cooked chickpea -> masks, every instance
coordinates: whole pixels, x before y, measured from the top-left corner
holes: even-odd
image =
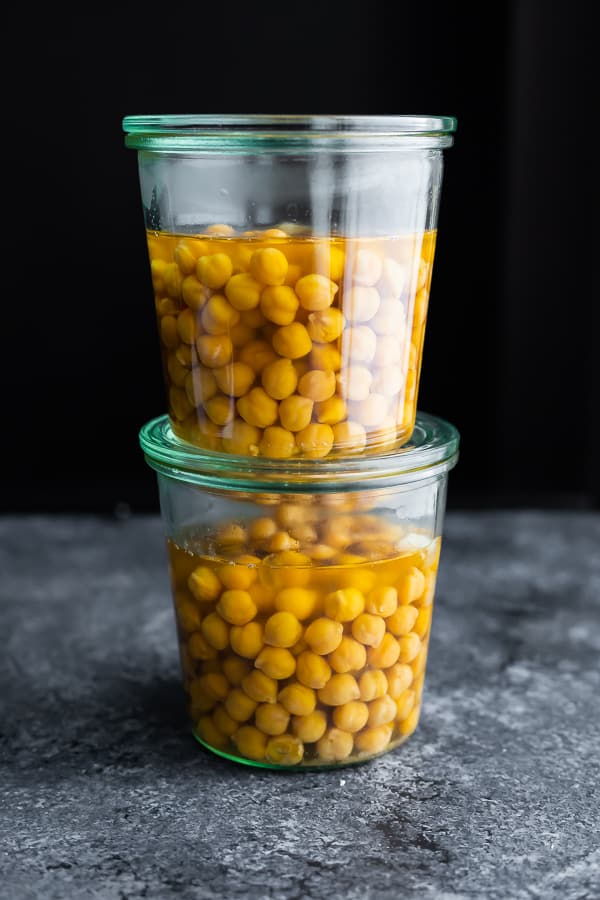
[[[418,614],[415,621],[409,630],[413,630],[422,640],[426,637],[429,632],[431,626],[432,612],[432,606],[427,606],[418,609]]]
[[[336,387],[336,377],[334,372],[330,370],[313,369],[308,371],[299,379],[298,386],[298,393],[302,396],[307,397],[315,402],[319,402],[326,401],[333,397]]]
[[[201,626],[201,631],[209,645],[218,650],[223,650],[228,646],[229,640],[229,626],[216,612],[212,612],[203,619]]]
[[[362,644],[372,647],[377,647],[382,643],[386,628],[386,623],[384,619],[378,616],[368,613],[363,613],[354,620],[351,627],[353,637]]]
[[[379,308],[380,302],[380,296],[376,288],[369,286],[357,286],[346,292],[344,300],[344,315],[353,323],[360,323],[370,321],[376,314]]]
[[[193,274],[183,279],[181,287],[182,298],[188,307],[196,312],[202,309],[209,298],[210,294],[210,290],[199,281]]]
[[[196,341],[196,347],[200,361],[207,367],[212,369],[219,368],[226,365],[231,361],[233,353],[233,346],[230,339],[226,334],[218,335],[205,334],[198,337]]]
[[[394,665],[398,660],[400,653],[400,649],[397,639],[391,634],[386,632],[383,637],[382,641],[378,647],[370,647],[367,652],[367,660],[369,665],[374,668],[381,668],[386,669]]]
[[[198,330],[196,316],[191,309],[187,308],[180,312],[177,318],[177,332],[179,339],[188,345],[193,345],[196,339]]]
[[[161,319],[160,326],[160,335],[162,343],[169,349],[173,349],[177,347],[179,343],[179,338],[177,328],[177,321],[175,317],[170,315],[166,315]]]
[[[277,524],[272,518],[264,516],[266,517],[260,517],[252,521],[248,528],[248,533],[251,540],[260,542],[269,538],[277,531]]]
[[[196,729],[199,736],[208,746],[223,750],[227,747],[227,737],[221,733],[209,715],[202,715],[196,724]]]
[[[305,716],[310,714],[315,710],[316,704],[316,695],[314,690],[302,684],[297,683],[293,683],[280,690],[277,699],[291,715],[300,716]]]
[[[345,358],[353,363],[370,363],[374,358],[376,353],[377,337],[373,330],[368,325],[356,325],[345,330],[342,337],[342,351]]]
[[[255,727],[247,725],[242,725],[235,733],[232,738],[240,754],[245,757],[257,761],[262,761],[265,757],[267,743],[267,739],[265,735]]]
[[[190,696],[191,713],[194,717],[202,713],[212,710],[216,702],[214,698],[207,696],[204,685],[197,677],[191,681],[188,688]]]
[[[203,686],[201,689],[206,696],[216,701],[223,701],[228,695],[230,687],[226,676],[221,673],[215,672],[202,675],[198,680],[198,684]]]
[[[177,615],[180,626],[184,631],[191,632],[195,631],[200,628],[201,622],[201,615],[194,603],[187,599],[183,599],[177,606]]]
[[[268,741],[265,756],[266,760],[275,764],[288,766],[295,765],[301,762],[304,754],[304,748],[302,742],[296,736],[285,734],[284,735],[273,737]]]
[[[210,660],[216,658],[217,652],[215,648],[209,643],[201,632],[194,632],[190,637],[188,644],[188,651],[191,659],[198,660]]]
[[[397,592],[395,588],[390,586],[380,586],[373,589],[367,596],[365,607],[366,612],[386,618],[390,616],[396,611],[398,604]]]
[[[177,300],[181,298],[181,289],[183,278],[178,266],[176,263],[168,263],[164,269],[163,276],[166,294],[170,297]]]
[[[337,376],[337,385],[341,395],[346,400],[358,402],[368,398],[372,379],[371,371],[365,367],[360,365],[350,365],[343,369]]]
[[[230,737],[239,729],[239,723],[230,717],[222,705],[217,705],[214,709],[212,715],[213,721],[215,725],[221,733],[229,737]]]
[[[282,400],[293,394],[298,383],[298,375],[291,359],[281,358],[269,364],[262,370],[261,377],[262,386],[268,395],[275,400]]]
[[[358,590],[354,588],[346,588],[334,591],[325,596],[324,601],[324,612],[330,618],[340,622],[351,622],[364,611],[365,599],[362,593]]]
[[[374,754],[382,752],[389,744],[393,731],[392,725],[387,724],[376,727],[366,729],[355,735],[355,745],[357,750],[362,753]]]
[[[329,308],[310,313],[307,318],[307,330],[310,337],[317,345],[322,345],[329,346],[332,342],[337,340],[343,332],[345,324],[345,319],[341,310],[330,306]]]
[[[265,624],[264,640],[266,644],[276,647],[282,647],[287,648],[291,647],[299,640],[302,635],[302,627],[299,621],[291,612],[285,611],[278,611],[268,618]]]
[[[229,523],[218,528],[215,537],[217,542],[223,547],[233,548],[239,544],[243,544],[247,539],[247,534],[245,529],[242,525],[235,523]]]
[[[331,370],[335,372],[339,372],[342,362],[341,354],[336,344],[324,343],[326,344],[313,343],[313,347],[308,358],[311,367],[316,369]]]
[[[408,605],[398,606],[396,611],[387,619],[387,629],[394,635],[398,637],[409,634],[412,630],[418,616],[418,611],[415,607]]]
[[[355,254],[352,264],[352,277],[358,284],[371,286],[377,283],[381,277],[383,268],[383,262],[381,256],[373,250],[364,247],[358,249]]]
[[[203,406],[207,416],[215,425],[222,426],[234,420],[235,413],[233,402],[231,398],[219,393],[210,399],[204,402]]]
[[[185,392],[180,388],[171,386],[169,390],[169,408],[172,415],[178,420],[183,421],[189,414],[193,408],[189,401]]]
[[[387,693],[396,701],[413,682],[413,672],[409,665],[402,663],[397,663],[385,671],[385,675],[387,680]]]
[[[254,387],[246,395],[238,399],[236,406],[241,417],[249,424],[260,428],[264,428],[274,424],[278,416],[278,405],[276,401],[267,394],[263,388],[259,387]]]
[[[293,433],[279,426],[270,426],[265,429],[259,445],[259,452],[261,456],[277,459],[287,459],[294,455],[296,448],[295,439]]]
[[[300,621],[308,618],[313,614],[318,602],[318,593],[310,589],[299,587],[291,587],[280,590],[275,597],[274,605],[277,610],[291,613]]]
[[[255,339],[256,335],[256,331],[241,321],[230,328],[228,333],[234,348],[238,349],[242,348]]]
[[[285,255],[280,250],[273,248],[264,248],[254,252],[250,260],[250,271],[252,275],[256,280],[265,284],[273,286],[282,285],[285,280],[288,268],[288,261]]]
[[[414,690],[406,689],[396,699],[396,712],[395,716],[397,721],[401,722],[405,720],[414,708],[416,700],[416,694]]]
[[[344,635],[339,645],[328,657],[329,663],[335,672],[339,674],[360,670],[366,665],[367,653],[366,648],[361,644],[348,635]]]
[[[224,702],[225,709],[229,716],[236,721],[240,722],[244,722],[250,719],[254,714],[258,704],[239,688],[236,687],[231,689]]]
[[[261,622],[251,621],[243,625],[232,626],[229,635],[229,639],[232,650],[240,656],[249,659],[255,659],[261,652],[264,646],[264,627]]]
[[[248,589],[253,601],[257,607],[259,614],[264,613],[270,613],[274,610],[274,605],[273,601],[274,597],[273,592],[270,587],[265,584],[256,582]]]
[[[281,356],[291,359],[298,359],[304,356],[310,352],[312,347],[312,341],[304,325],[296,321],[290,324],[277,329],[273,335],[272,344],[275,351]]]
[[[361,700],[367,702],[377,699],[385,695],[387,690],[387,680],[385,674],[380,670],[369,670],[360,675],[358,683]]]
[[[321,617],[312,621],[306,629],[304,636],[306,642],[312,651],[320,655],[326,655],[334,651],[340,645],[343,635],[343,625],[339,622],[335,622],[328,618]]]
[[[199,602],[213,602],[218,598],[222,590],[222,584],[214,571],[206,566],[197,566],[188,577],[187,584],[191,592]]]
[[[258,703],[275,703],[277,699],[278,684],[276,680],[271,678],[259,670],[255,669],[244,677],[241,683],[242,688],[247,695]]]
[[[368,429],[374,428],[381,425],[385,421],[389,406],[389,399],[382,394],[370,393],[367,397],[354,403],[349,410],[352,419],[358,422]]]
[[[407,736],[414,732],[418,724],[420,711],[420,707],[416,706],[404,720],[398,723],[398,729],[403,736]]]
[[[174,355],[178,362],[187,369],[190,369],[198,365],[198,360],[196,351],[194,346],[181,343],[177,348]]]
[[[301,432],[309,426],[313,412],[314,402],[308,398],[302,397],[296,394],[292,395],[281,401],[279,407],[279,418],[281,423],[284,428],[294,433]]]
[[[353,735],[336,727],[328,729],[316,745],[317,756],[323,761],[330,762],[340,761],[349,757],[352,752],[354,741]]]
[[[421,648],[421,643],[419,637],[413,632],[410,633],[399,638],[398,641],[400,649],[399,661],[403,663],[410,663],[415,659]]]
[[[399,603],[404,605],[413,603],[420,598],[424,591],[426,583],[425,575],[421,570],[413,565],[403,576],[397,585]]]
[[[289,723],[290,715],[286,708],[277,702],[272,703],[265,703],[258,706],[255,713],[255,719],[256,725],[264,734],[271,735],[279,735],[285,733]]]
[[[242,419],[235,418],[224,426],[222,436],[223,448],[228,453],[253,456],[258,455],[258,446],[260,442],[262,434],[262,430],[253,425],[249,424]]]
[[[226,284],[224,289],[225,295],[233,307],[239,311],[244,311],[254,309],[259,305],[261,292],[264,286],[251,275],[247,273],[239,273],[230,277]]]
[[[255,660],[255,666],[270,677],[278,680],[282,680],[289,677],[294,674],[296,667],[296,659],[288,649],[269,646],[265,646]]]
[[[328,399],[321,402],[316,403],[314,409],[317,421],[321,424],[335,425],[343,421],[347,415],[347,406],[344,400],[338,396],[333,396]]]
[[[236,656],[228,656],[222,661],[223,672],[226,676],[230,684],[236,687],[240,685],[245,675],[251,670],[250,665],[247,661]]]
[[[233,625],[240,626],[247,624],[256,616],[257,610],[249,593],[243,590],[226,590],[221,595],[216,608],[222,618]]]
[[[405,379],[403,368],[399,365],[391,365],[386,367],[376,369],[373,374],[373,381],[371,386],[373,393],[382,395],[389,398],[399,394],[403,387]],[[391,427],[395,425],[395,421],[391,421]]]
[[[296,550],[299,548],[299,544],[298,540],[293,538],[286,531],[278,531],[270,537],[265,544],[265,549],[271,553],[277,553],[283,551]]]
[[[366,432],[363,426],[359,423],[351,421],[347,421],[332,425],[332,429],[334,437],[334,445],[335,449],[341,449],[347,452],[358,452],[364,449],[366,445]]]
[[[293,289],[289,286],[281,285],[282,286],[267,287],[262,291],[260,301],[260,308],[266,319],[273,323],[282,326],[291,324],[295,319],[299,304],[298,299]]]
[[[366,703],[354,700],[335,708],[332,715],[334,726],[348,732],[353,733],[360,731],[367,723],[369,716],[369,708]]]
[[[428,649],[426,644],[423,644],[414,659],[410,663],[414,678],[418,677],[424,672],[426,664]]]
[[[224,223],[216,223],[212,224],[205,229],[204,233],[208,235],[221,236],[230,236],[234,234],[234,230],[232,226]]]
[[[332,674],[330,666],[323,657],[309,650],[306,650],[298,655],[296,666],[296,676],[299,682],[307,687],[314,689],[324,688]]]
[[[310,458],[321,458],[327,456],[333,446],[334,436],[331,426],[326,424],[312,423],[307,426],[296,434],[296,444],[301,453]]]
[[[310,311],[318,311],[326,309],[331,306],[334,296],[338,290],[338,286],[334,282],[322,275],[314,273],[300,278],[296,283],[294,288],[297,295],[303,308]]]
[[[294,716],[291,721],[291,727],[294,735],[304,743],[313,743],[319,740],[325,732],[327,727],[327,718],[325,713],[321,710],[315,710],[308,715],[298,716]]]
[[[339,706],[349,702],[360,698],[360,691],[359,686],[354,676],[348,673],[342,674],[334,674],[323,688],[319,689],[317,693],[318,698],[321,703],[328,706]]]
[[[216,380],[212,370],[201,367],[197,367],[187,374],[184,385],[186,394],[191,406],[198,406],[215,395],[218,389]]]
[[[258,575],[256,567],[261,563],[259,557],[245,557],[243,558],[238,558],[236,562],[228,563],[219,567],[218,572],[219,579],[225,588],[230,589],[238,589],[247,590],[257,579]]]
[[[266,340],[258,339],[252,341],[243,347],[239,354],[239,360],[250,366],[257,374],[261,373],[265,366],[277,359],[277,356],[270,344]]]
[[[387,695],[385,695],[372,701],[368,705],[368,725],[372,728],[391,723],[395,718],[397,713],[397,709],[395,701]]]

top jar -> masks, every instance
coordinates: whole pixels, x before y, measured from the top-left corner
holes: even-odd
[[[123,122],[127,146],[137,150],[141,191],[170,420],[174,433],[199,447],[247,456],[316,458],[359,451],[389,449],[403,444],[412,436],[436,237],[444,149],[452,144],[456,120],[446,116],[199,116],[127,116]]]

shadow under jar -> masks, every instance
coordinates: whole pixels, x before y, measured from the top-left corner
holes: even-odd
[[[437,231],[444,148],[451,146],[457,121],[449,116],[182,116],[130,116],[123,120],[127,146],[136,149],[147,241],[170,421],[175,434],[196,446],[237,454],[285,459],[297,456],[312,458],[400,445],[410,438],[414,424]]]
[[[300,458],[280,463],[197,450],[176,437],[166,415],[148,423],[139,434],[147,463],[157,472],[162,515],[166,536],[186,703],[194,735],[206,748],[238,762],[271,768],[316,768],[361,762],[397,747],[414,732],[419,719],[442,534],[448,473],[457,460],[459,437],[453,425],[419,412],[412,438],[400,451],[313,464]]]

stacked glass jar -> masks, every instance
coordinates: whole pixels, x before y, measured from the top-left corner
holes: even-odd
[[[448,473],[458,457],[458,433],[448,422],[417,412],[417,397],[435,245],[444,148],[451,145],[455,119],[423,116],[378,117],[130,116],[124,120],[127,145],[137,150],[151,273],[169,412],[143,427],[139,437],[147,461],[157,472],[166,533],[187,708],[196,738],[214,752],[254,766],[307,768],[360,762],[398,746],[416,729],[421,704]]]

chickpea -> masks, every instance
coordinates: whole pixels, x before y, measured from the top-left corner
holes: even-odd
[[[233,625],[240,626],[247,624],[256,616],[257,610],[249,593],[243,590],[226,590],[221,595],[216,608],[222,618]]]
[[[274,764],[290,766],[299,764],[302,760],[304,753],[304,748],[302,743],[296,736],[285,734],[270,739],[267,744],[265,755],[265,759]]]
[[[266,319],[273,323],[282,326],[291,324],[295,319],[299,304],[298,299],[294,291],[291,287],[282,285],[283,286],[267,287],[261,292],[260,308]]]
[[[231,718],[238,722],[244,722],[250,719],[254,714],[258,704],[239,688],[236,687],[231,689],[224,702],[224,706],[226,711]]]
[[[279,418],[282,426],[289,431],[296,433],[304,431],[309,426],[311,419],[314,405],[313,401],[308,398],[302,397],[296,394],[293,394],[280,402],[279,409]]]
[[[182,421],[189,415],[193,408],[189,401],[185,392],[180,388],[172,386],[169,390],[169,405],[170,411],[175,418]]]
[[[334,446],[336,450],[341,449],[347,452],[358,452],[364,449],[366,445],[366,432],[364,428],[360,423],[352,421],[347,421],[332,425],[332,429],[334,437]]]
[[[217,224],[212,224],[206,228],[204,233],[208,235],[223,236],[230,236],[234,234],[234,230],[232,226],[222,223],[215,223]]]
[[[229,645],[229,626],[216,612],[212,612],[203,619],[201,626],[201,630],[204,637],[210,646],[218,650],[223,650]]]
[[[295,736],[304,743],[313,743],[319,740],[325,733],[327,726],[327,718],[325,713],[321,710],[315,710],[308,715],[294,716],[291,721],[291,727]]]
[[[321,703],[327,706],[339,706],[349,702],[360,698],[360,691],[359,686],[354,676],[348,673],[342,674],[334,674],[323,688],[319,689],[317,693],[318,698]]]
[[[227,696],[229,692],[229,684],[225,675],[216,672],[202,675],[198,680],[198,686],[202,685],[201,689],[206,696],[216,701],[223,701]]]
[[[255,659],[261,652],[264,646],[264,627],[261,622],[251,621],[243,625],[237,625],[232,627],[229,634],[229,639],[232,650],[240,656],[249,659]]]
[[[406,313],[404,305],[400,300],[388,298],[383,298],[380,303],[377,313],[370,322],[370,327],[376,335],[392,335],[401,348],[404,343],[406,335]]]
[[[325,370],[315,369],[307,371],[299,380],[298,385],[298,393],[302,396],[307,397],[315,402],[319,402],[326,401],[333,397],[336,387],[336,377],[334,372],[330,370]]]
[[[394,614],[387,619],[387,627],[390,632],[398,637],[409,634],[412,630],[418,616],[418,610],[412,606],[405,605],[399,606]]]
[[[341,310],[333,307],[329,307],[309,314],[307,318],[307,330],[310,337],[315,343],[328,345],[339,338],[344,329],[345,323],[345,319]]]
[[[383,288],[390,297],[396,298],[400,297],[404,288],[407,278],[407,270],[405,266],[390,257],[385,257],[383,261],[381,279]]]
[[[349,757],[352,752],[354,742],[353,735],[336,727],[329,729],[317,743],[316,748],[318,756],[322,761],[331,762],[340,761]]]
[[[190,309],[196,312],[202,309],[209,298],[210,294],[210,290],[205,287],[193,274],[183,279],[181,287],[182,299]]]
[[[277,459],[287,459],[294,455],[296,448],[294,436],[292,432],[278,426],[270,426],[265,429],[259,445],[259,451],[262,456]]]
[[[414,732],[418,724],[420,711],[420,707],[416,706],[403,721],[398,723],[398,729],[403,736],[407,736]]]
[[[216,658],[217,652],[215,648],[209,643],[201,632],[194,632],[190,637],[187,645],[189,656],[194,660],[210,660]]]
[[[273,518],[267,517],[259,517],[252,522],[248,529],[248,533],[251,540],[260,542],[269,538],[277,531],[277,525]]]
[[[194,717],[202,713],[212,710],[215,705],[215,699],[206,695],[205,688],[200,679],[196,678],[190,682],[189,687],[191,714]]]
[[[279,702],[262,704],[257,707],[255,715],[256,726],[265,734],[270,735],[279,735],[285,733],[289,723],[290,714]]]
[[[267,394],[263,388],[259,387],[250,389],[249,393],[237,400],[237,409],[241,417],[249,424],[260,428],[264,428],[274,424],[278,416],[278,405],[276,401]]]
[[[279,692],[277,699],[290,714],[297,716],[304,716],[314,712],[316,705],[316,696],[315,691],[305,685],[297,683],[293,683],[288,685]]]
[[[247,325],[240,321],[229,329],[229,336],[232,342],[233,348],[242,348],[252,341],[256,339],[256,331]]]
[[[176,302],[167,297],[163,297],[155,301],[155,308],[159,318],[167,315],[176,316],[178,311]]]
[[[257,281],[262,282],[267,285],[283,285],[288,269],[288,261],[285,255],[280,250],[273,248],[264,248],[254,252],[250,260],[250,271],[252,275]]]
[[[219,567],[218,572],[219,579],[225,588],[247,590],[257,579],[258,575],[256,566],[260,564],[260,559],[257,557],[239,557],[235,563],[228,563]]]
[[[342,360],[341,354],[336,345],[331,343],[314,343],[309,357],[311,368],[330,370],[336,372],[340,371]]]
[[[387,690],[387,680],[385,674],[379,670],[370,670],[363,673],[359,678],[358,684],[360,693],[360,698],[362,701],[369,702],[379,698],[385,695]]]
[[[248,589],[253,601],[257,607],[259,613],[270,613],[274,610],[273,595],[273,591],[267,585],[257,582]]]
[[[312,342],[308,333],[304,325],[296,321],[277,329],[273,335],[272,344],[275,351],[281,356],[291,359],[298,359],[304,356],[310,352],[312,347]]]
[[[213,570],[205,566],[198,566],[189,576],[187,582],[189,589],[198,602],[213,602],[218,598],[222,590],[222,586],[221,582]]]
[[[173,349],[177,347],[179,342],[179,338],[177,328],[177,321],[175,317],[170,315],[166,315],[161,319],[160,326],[160,335],[162,343],[169,349]]]
[[[370,363],[374,358],[376,353],[377,337],[373,330],[368,325],[356,325],[345,330],[342,339],[342,353],[344,358],[354,363]]]
[[[413,672],[409,665],[402,663],[397,663],[385,670],[385,674],[387,681],[387,693],[396,701],[413,682]]]
[[[226,365],[231,361],[233,352],[233,346],[230,339],[227,334],[217,335],[206,334],[198,337],[196,341],[196,347],[200,361],[206,366],[211,369],[220,368]]]
[[[420,598],[425,589],[426,582],[424,573],[416,567],[412,566],[403,576],[397,585],[398,595],[400,604],[405,605],[413,603]]]
[[[337,375],[337,385],[341,395],[344,399],[352,401],[362,401],[369,397],[369,393],[372,380],[372,375],[369,369],[360,365],[349,365]]]
[[[361,643],[371,647],[378,647],[381,643],[385,634],[386,626],[385,620],[378,616],[368,613],[363,613],[354,620],[351,627],[353,637]]]
[[[327,456],[333,446],[334,436],[331,426],[324,424],[312,423],[307,426],[296,434],[296,444],[300,452],[309,458],[321,458]]]
[[[180,340],[189,345],[194,345],[198,331],[196,316],[191,309],[187,308],[180,312],[177,318],[177,333]]]
[[[183,278],[178,266],[176,263],[168,263],[163,272],[163,276],[166,294],[173,299],[178,300],[181,298],[181,289]]]
[[[313,273],[300,278],[296,283],[294,288],[297,295],[303,308],[307,310],[314,311],[324,310],[331,306],[332,302],[339,287],[334,282],[322,275]]]
[[[387,724],[376,727],[365,729],[355,736],[355,741],[356,749],[362,753],[374,754],[382,752],[386,748],[390,741],[393,731],[392,725]]]
[[[363,611],[365,606],[365,599],[362,593],[358,590],[354,588],[345,588],[333,592],[325,596],[324,601],[324,609],[326,616],[339,622],[350,622],[357,618]]]
[[[318,595],[316,591],[300,587],[289,587],[281,590],[275,597],[274,606],[279,611],[284,611],[294,615],[296,619],[301,621],[308,618],[313,614],[318,602]]]
[[[251,342],[242,348],[239,354],[239,360],[247,364],[254,369],[257,374],[261,373],[265,366],[274,361],[278,358],[270,344],[266,340],[258,339]]]
[[[421,648],[421,643],[419,637],[413,632],[410,633],[399,638],[398,641],[400,649],[399,661],[403,663],[410,663],[415,659]]]
[[[397,709],[395,701],[387,695],[385,695],[370,702],[368,706],[368,725],[372,728],[388,724],[394,721],[397,713]]]
[[[230,717],[222,705],[217,705],[214,709],[212,715],[213,722],[220,732],[229,738],[239,729],[239,723]]]
[[[242,419],[235,418],[224,426],[222,435],[223,447],[226,452],[234,454],[254,456],[258,455],[258,448],[262,435],[262,430],[253,425],[249,424]]]
[[[402,692],[396,700],[396,710],[395,717],[398,722],[401,722],[405,720],[414,708],[416,701],[416,694],[414,690],[407,689],[403,692]]]
[[[306,650],[298,655],[296,665],[296,677],[301,684],[309,688],[316,689],[324,688],[332,674],[330,666],[323,657],[309,650]]]
[[[232,399],[220,393],[210,399],[204,402],[203,407],[209,419],[217,426],[222,426],[233,421],[235,413]]]
[[[400,648],[398,642],[394,636],[386,632],[379,647],[370,647],[367,652],[367,660],[369,665],[374,668],[380,668],[387,669],[394,665],[398,660],[400,653]]]
[[[302,275],[302,268],[299,264],[295,263],[289,263],[284,285],[293,287]]]
[[[196,729],[199,737],[209,746],[223,750],[227,747],[227,737],[220,732],[209,715],[204,715],[197,721]]]
[[[336,622],[324,617],[316,619],[307,626],[304,636],[304,639],[312,651],[320,655],[326,655],[334,651],[340,645],[343,635],[343,626],[340,622]]]
[[[265,758],[267,739],[265,735],[255,727],[247,725],[242,725],[235,733],[232,738],[240,754],[245,757],[257,761],[261,761]]]
[[[329,663],[335,672],[339,674],[361,670],[366,664],[367,656],[367,652],[364,646],[348,635],[344,635],[339,645],[328,657]]]
[[[221,335],[228,334],[233,327],[238,324],[240,318],[240,314],[228,301],[222,294],[214,294],[206,303],[201,311],[200,320],[202,327],[207,334],[216,335]],[[193,340],[188,340],[187,343],[193,343]],[[189,337],[194,337],[193,333],[190,333]],[[192,315],[191,310],[187,311]]]
[[[366,703],[359,701],[349,701],[349,702],[335,708],[332,715],[334,725],[344,731],[354,733],[361,730],[367,723],[369,716],[369,708]]]
[[[198,365],[198,360],[196,351],[194,346],[181,343],[175,351],[174,357],[180,364],[188,370]]]
[[[375,316],[379,308],[380,302],[380,296],[376,288],[369,286],[357,286],[346,292],[344,300],[344,315],[353,323],[360,323],[369,321]]]
[[[201,367],[194,369],[186,375],[184,384],[186,395],[192,407],[198,406],[216,395],[218,388],[216,380],[212,370]]]
[[[269,557],[268,562],[270,583],[276,588],[304,586],[310,578],[310,571],[306,571],[311,565],[311,559],[307,555],[294,550],[284,550]]]
[[[405,377],[401,365],[391,365],[387,367],[376,369],[373,376],[372,389],[373,393],[382,395],[388,398],[393,397],[401,392],[404,385]],[[393,420],[390,424],[393,430],[395,423]]]
[[[427,606],[419,609],[416,619],[409,630],[413,630],[422,640],[428,635],[431,626],[432,612],[432,606]]]
[[[373,589],[368,595],[366,599],[365,609],[369,613],[387,618],[393,614],[396,610],[398,605],[397,592],[395,588],[390,586],[380,586]]]
[[[247,695],[258,703],[275,703],[277,699],[277,695],[278,685],[276,680],[269,677],[259,670],[255,669],[244,677],[241,683],[242,688]]]
[[[428,649],[426,644],[423,644],[416,656],[410,663],[414,678],[418,677],[424,672],[426,665]]]
[[[272,646],[288,648],[293,646],[302,636],[302,627],[299,621],[292,613],[285,611],[278,611],[268,618],[265,624],[265,631],[264,635],[265,643]]]
[[[244,527],[236,523],[229,523],[220,527],[217,531],[215,536],[216,540],[222,547],[233,548],[239,544],[243,544],[247,539],[247,534]]]
[[[233,307],[239,311],[244,311],[254,309],[259,305],[260,297],[263,287],[252,275],[245,273],[239,273],[230,277],[225,286],[225,295]]]
[[[344,400],[338,396],[333,396],[328,399],[321,402],[316,403],[314,409],[317,421],[321,424],[335,425],[343,421],[347,415],[347,406]]]
[[[240,685],[245,675],[251,670],[250,665],[247,661],[236,656],[228,656],[223,661],[223,672],[232,686],[236,687]]]
[[[352,270],[352,277],[358,284],[371,286],[377,283],[381,277],[383,268],[383,263],[379,254],[372,250],[363,247],[357,250],[353,261]]]
[[[294,673],[296,668],[296,659],[288,649],[269,646],[265,646],[255,659],[255,666],[270,677],[279,680],[291,677]]]
[[[293,538],[286,532],[282,531],[278,531],[266,542],[265,546],[268,551],[272,553],[277,553],[283,551],[296,550],[299,548],[299,544],[298,540]]]
[[[276,400],[282,400],[293,394],[298,383],[298,376],[295,367],[290,359],[280,358],[264,367],[261,376],[261,381],[264,389],[269,396]]]

